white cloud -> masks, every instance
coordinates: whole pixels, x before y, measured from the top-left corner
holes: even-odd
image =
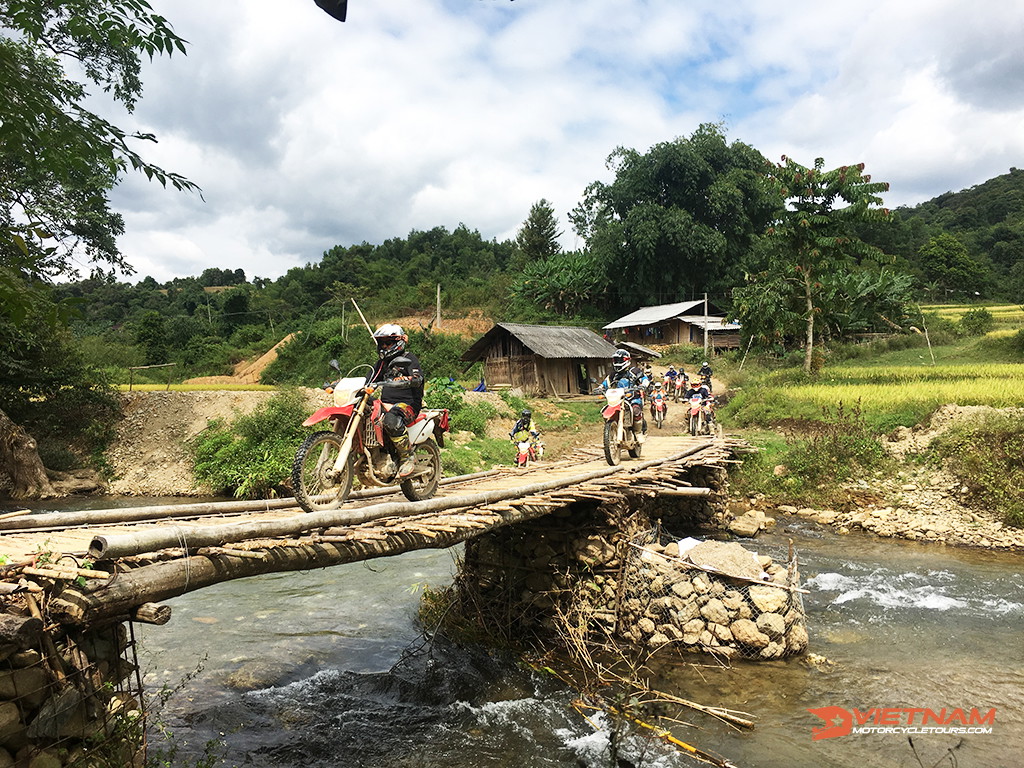
[[[140,272],[162,280],[219,265],[273,278],[335,246],[407,235],[410,229],[465,224],[488,238],[512,237],[537,199],[548,198],[560,216],[566,247],[575,247],[567,216],[590,181],[609,178],[603,160],[618,145],[644,150],[655,143],[691,134],[701,122],[725,121],[731,138],[753,145],[774,161],[785,153],[806,164],[821,155],[829,165],[863,161],[876,179],[892,183],[889,204],[913,203],[1002,174],[1024,156],[1024,97],[1018,83],[1024,68],[1024,6],[985,0],[967,6],[953,0],[915,0],[869,5],[851,0],[788,3],[573,0],[350,0],[348,22],[335,22],[308,0],[161,0],[155,5],[191,43],[190,53],[144,67],[146,91],[133,120],[161,138],[146,156],[202,185],[206,202],[131,178],[114,195],[129,228],[122,249]]]

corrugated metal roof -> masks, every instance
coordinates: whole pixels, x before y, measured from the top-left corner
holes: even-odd
[[[470,347],[461,359],[471,362],[482,358],[497,334],[504,331],[514,336],[532,352],[546,359],[586,359],[611,358],[615,347],[593,331],[579,327],[553,326],[544,326],[509,323],[498,323]]]
[[[620,341],[616,343],[616,347],[623,347],[646,356],[656,359],[662,356],[659,352],[634,342]]]
[[[686,315],[675,318],[681,321],[698,327],[703,328],[706,322],[709,331],[739,331],[741,328],[740,324],[727,322],[724,317],[709,316],[706,318],[702,315]]]
[[[696,300],[655,306],[643,307],[604,326],[604,330],[633,326],[644,326],[662,322],[683,315],[697,307],[703,308],[704,300]],[[718,309],[709,303],[709,310],[717,313]]]

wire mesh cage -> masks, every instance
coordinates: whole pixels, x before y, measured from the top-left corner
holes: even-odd
[[[618,634],[632,642],[654,648],[671,644],[683,650],[710,653],[724,657],[763,660],[778,659],[806,652],[808,640],[796,555],[759,546],[760,553],[751,552],[735,542],[703,541],[675,537],[652,529],[631,538],[623,568],[617,622]]]

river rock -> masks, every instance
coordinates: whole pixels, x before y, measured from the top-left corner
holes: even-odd
[[[654,622],[650,618],[644,617],[637,622],[637,626],[641,633],[645,635],[649,635],[655,632],[656,626]]]
[[[737,536],[746,537],[754,537],[762,528],[761,520],[751,512],[732,520],[729,525],[729,531]]]
[[[785,622],[783,616],[777,613],[763,613],[756,619],[756,625],[758,630],[769,636],[773,640],[777,640],[785,635]]]
[[[785,608],[788,601],[788,596],[787,592],[781,589],[772,587],[757,585],[750,587],[748,594],[754,605],[763,613],[779,613]]]
[[[671,590],[674,594],[680,598],[686,598],[693,594],[694,590],[693,586],[689,580],[684,579],[677,582],[672,585]]]
[[[708,622],[712,622],[720,624],[729,624],[729,615],[728,611],[719,599],[713,598],[700,609],[700,613]]]
[[[759,631],[756,624],[748,619],[740,619],[730,624],[730,629],[736,641],[742,645],[751,648],[760,650],[768,646],[770,639],[767,635]]]
[[[803,653],[807,648],[809,644],[809,638],[805,626],[799,623],[794,623],[785,635],[785,644],[787,652],[793,654]]]

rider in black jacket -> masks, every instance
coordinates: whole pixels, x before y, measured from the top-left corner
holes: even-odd
[[[383,427],[397,452],[400,463],[398,475],[403,478],[412,474],[416,468],[408,433],[408,425],[416,418],[422,407],[424,384],[422,368],[417,356],[406,349],[408,338],[401,326],[394,324],[383,324],[373,334],[378,353],[378,361],[366,382],[381,384],[379,391],[380,400],[386,411],[383,420]]]

